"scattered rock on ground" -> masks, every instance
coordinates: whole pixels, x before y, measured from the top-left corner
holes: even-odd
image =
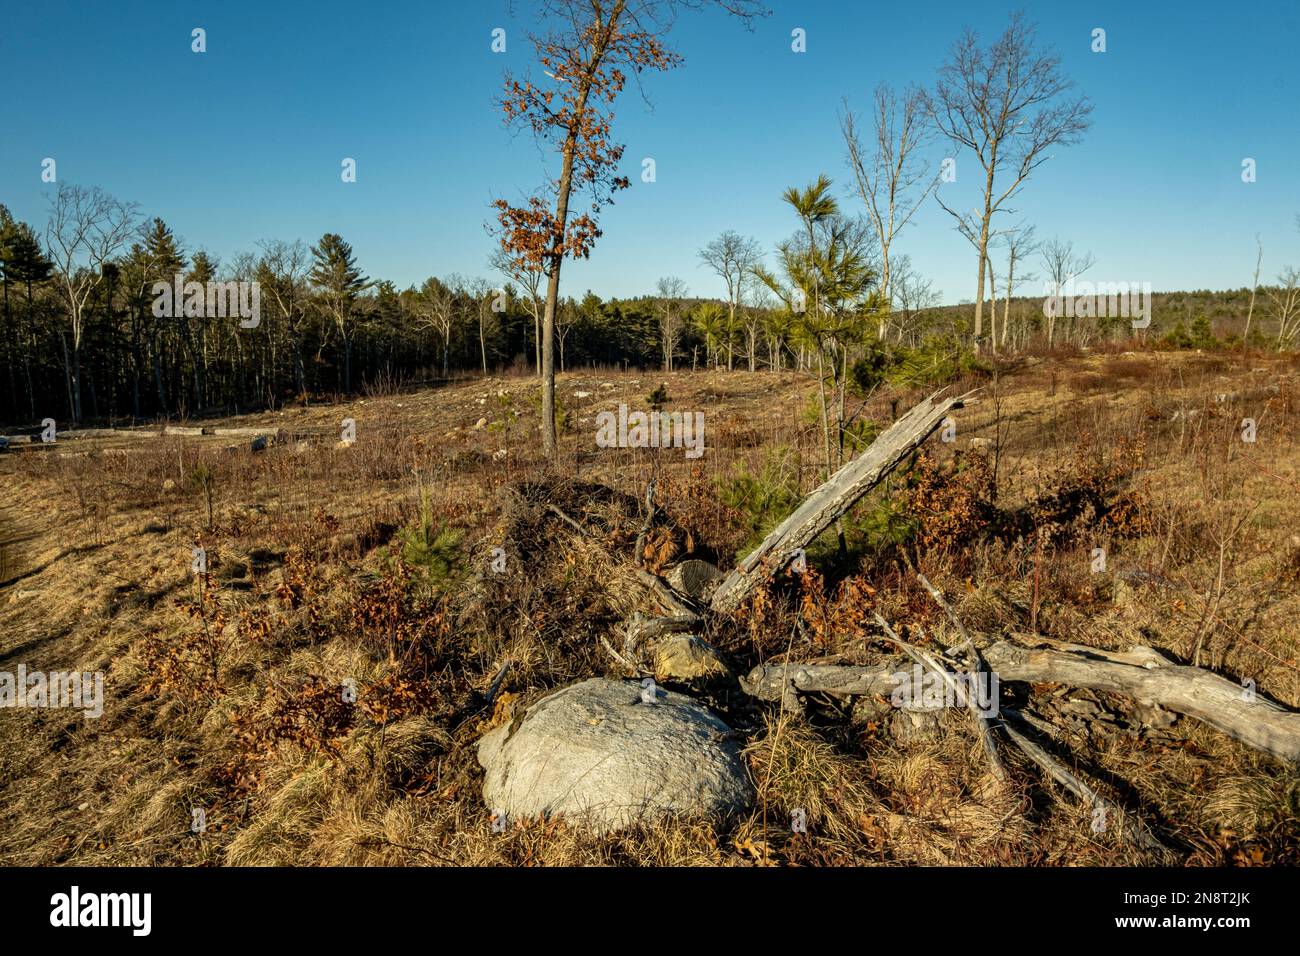
[[[656,678],[660,680],[690,680],[698,678],[730,675],[730,669],[716,649],[696,635],[680,633],[667,635],[655,644],[654,666]]]
[[[752,803],[755,794],[736,739],[726,724],[690,697],[654,688],[654,703],[643,702],[643,688],[631,682],[594,678],[567,687],[540,700],[514,721],[488,732],[478,744],[478,759],[486,771],[483,792],[487,808],[513,819],[561,816],[601,833],[672,815],[714,816],[741,811]]]

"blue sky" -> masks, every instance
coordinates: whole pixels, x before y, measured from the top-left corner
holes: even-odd
[[[507,131],[494,105],[504,69],[527,70],[532,3],[474,2],[100,2],[8,4],[0,42],[10,93],[0,134],[0,198],[16,216],[43,226],[50,185],[40,181],[41,159],[55,157],[60,181],[99,186],[165,219],[188,243],[227,259],[265,237],[313,240],[331,230],[351,241],[364,270],[402,285],[453,272],[489,275],[491,199],[522,197],[556,168],[527,135]],[[1298,121],[1300,8],[1293,0],[1267,0],[1239,6],[1199,1],[1114,2],[1024,4],[1080,89],[1095,101],[1094,128],[1081,145],[1061,150],[1029,182],[1012,221],[1036,223],[1040,237],[1060,235],[1097,255],[1092,279],[1151,281],[1157,289],[1248,286],[1258,232],[1264,244],[1264,279],[1300,259],[1300,125]],[[616,131],[633,184],[602,217],[604,235],[590,261],[565,266],[564,291],[626,296],[649,292],[660,275],[680,275],[696,295],[721,295],[721,284],[698,264],[697,249],[725,228],[753,235],[768,249],[794,229],[780,191],[826,172],[834,178],[846,210],[856,211],[836,118],[843,99],[864,108],[877,82],[930,84],[949,46],[967,23],[991,40],[1015,5],[975,0],[898,4],[768,1],[773,13],[751,32],[716,12],[683,12],[673,39],[686,64],[644,82],[649,105],[632,89],[617,106]],[[951,301],[974,297],[974,255],[932,202],[896,243]],[[958,183],[944,186],[951,204],[973,204],[977,188],[973,157],[958,154]],[[807,31],[807,53],[791,53],[790,33],[797,26]],[[208,53],[190,52],[193,27],[206,28]],[[492,28],[507,29],[507,53],[490,52]],[[1092,28],[1107,29],[1107,53],[1090,52]],[[342,158],[357,159],[357,183],[340,181]],[[657,182],[640,182],[641,158],[656,159]],[[1242,158],[1257,160],[1257,182],[1241,182]]]

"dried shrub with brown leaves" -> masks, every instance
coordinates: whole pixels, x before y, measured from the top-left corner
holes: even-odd
[[[917,529],[914,539],[918,550],[947,552],[978,537],[990,527],[995,517],[993,471],[988,459],[982,455],[956,455],[946,464],[937,464],[928,451],[921,450],[907,478],[907,491],[904,513],[916,523]]]
[[[225,636],[227,620],[225,612],[219,605],[205,573],[200,580],[200,599],[184,606],[185,611],[195,623],[179,635],[169,636],[150,634],[139,645],[139,657],[146,673],[141,688],[148,694],[173,696],[190,702],[211,701],[225,693],[220,671],[222,659],[231,640]]]
[[[235,712],[230,721],[234,744],[230,757],[221,767],[217,776],[236,793],[256,791],[267,766],[274,758],[281,743],[292,743],[311,753],[321,753],[335,760],[342,756],[341,743],[352,727],[355,717],[355,707],[345,699],[343,686],[316,675],[310,675],[297,686],[273,685],[266,690],[270,704]]]

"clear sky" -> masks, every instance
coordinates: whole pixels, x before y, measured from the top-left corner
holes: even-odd
[[[517,1],[513,18],[502,0],[396,2],[185,0],[6,3],[0,23],[0,55],[8,93],[0,126],[0,202],[43,229],[49,184],[40,181],[41,160],[53,156],[60,181],[100,186],[166,220],[187,243],[227,259],[265,237],[314,240],[327,230],[342,233],[369,274],[405,285],[452,272],[487,275],[493,197],[521,198],[557,167],[525,134],[511,134],[494,105],[504,69],[527,70],[533,4]],[[1158,289],[1248,286],[1258,232],[1264,244],[1264,279],[1300,259],[1300,65],[1300,5],[1293,0],[1147,2],[1025,3],[1079,89],[1095,101],[1094,127],[1083,144],[1059,151],[1030,181],[1014,217],[1095,252],[1094,280],[1151,281]],[[780,191],[826,172],[834,178],[846,209],[856,211],[836,118],[843,99],[864,108],[877,82],[931,84],[949,46],[966,23],[990,39],[1005,26],[1012,4],[980,0],[891,3],[768,0],[773,13],[751,32],[717,13],[683,13],[673,39],[686,64],[645,81],[646,103],[632,88],[617,105],[616,131],[633,184],[603,216],[604,235],[590,261],[566,267],[564,289],[574,295],[589,287],[605,296],[649,293],[659,275],[679,275],[697,295],[721,295],[722,287],[697,263],[697,249],[725,228],[753,235],[768,249],[794,229]],[[897,242],[951,302],[974,296],[973,255],[933,202]],[[945,186],[952,203],[970,205],[977,196],[973,157],[958,154],[958,183]],[[207,29],[207,53],[191,53],[192,28]],[[357,160],[357,183],[340,181],[342,158]],[[1107,53],[1090,52],[1094,27],[1107,30]],[[806,29],[807,53],[791,52],[791,30]],[[507,29],[505,54],[489,49],[494,27]],[[643,157],[656,160],[657,182],[641,183]],[[1240,181],[1245,156],[1257,161],[1257,182]]]

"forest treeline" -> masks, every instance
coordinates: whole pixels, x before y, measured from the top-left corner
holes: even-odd
[[[0,422],[32,424],[48,416],[61,421],[149,420],[248,411],[314,395],[383,391],[464,374],[538,370],[541,300],[537,283],[497,256],[495,279],[453,274],[404,288],[364,273],[350,244],[330,233],[315,242],[269,240],[225,262],[180,240],[161,218],[142,219],[134,208],[98,189],[61,185],[51,199],[51,221],[43,233],[0,206]],[[815,331],[765,287],[759,244],[729,231],[701,250],[701,261],[715,271],[728,294],[719,299],[692,297],[683,281],[667,276],[654,291],[635,298],[563,297],[557,310],[556,347],[558,367],[811,369],[817,352]],[[918,351],[945,368],[963,368],[971,305],[944,306],[903,256],[895,261],[890,307],[867,296],[856,311],[859,337],[892,346],[894,352]],[[1156,294],[1154,330],[1171,346],[1208,347],[1236,342],[1252,291]],[[257,282],[260,309],[256,324],[233,313],[217,317],[207,308],[157,315],[155,283],[173,284],[177,276],[190,283]],[[1040,299],[1030,296],[1001,302],[1005,324],[1018,331],[1011,344],[1023,346],[1047,334]],[[1061,327],[1059,341],[1083,345],[1125,334],[1124,324],[1099,320]],[[1250,337],[1263,345],[1265,326],[1260,320]],[[879,272],[865,268],[864,289]]]
[[[508,277],[444,276],[407,288],[364,274],[349,243],[330,233],[314,242],[270,240],[223,263],[200,248],[189,250],[160,217],[139,222],[135,208],[97,189],[61,185],[51,201],[51,224],[43,234],[0,207],[0,355],[0,421],[147,419],[271,407],[304,395],[372,391],[469,372],[535,368],[538,362],[537,296]],[[717,305],[689,298],[677,283],[673,296],[605,300],[591,292],[561,301],[556,348],[561,368],[590,365],[644,367],[662,363],[664,323],[681,331],[674,341],[674,364],[734,363],[746,354],[735,336],[723,336]],[[256,282],[260,309],[255,323],[234,314],[217,316],[209,309],[156,309],[155,283],[173,284],[179,274],[185,283]],[[753,310],[745,309],[738,321],[754,324]]]

